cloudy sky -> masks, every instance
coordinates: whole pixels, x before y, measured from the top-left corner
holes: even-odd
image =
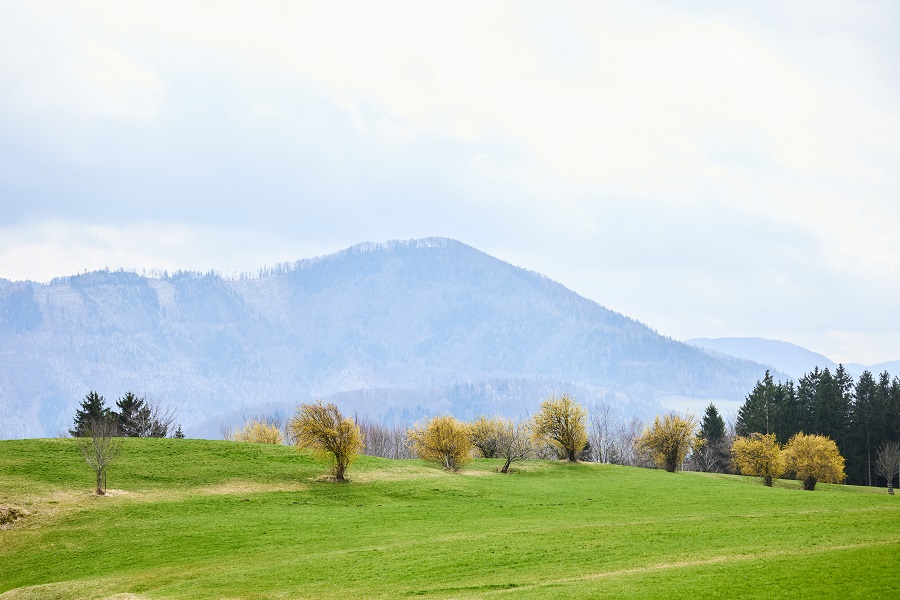
[[[841,361],[870,363],[900,359],[900,57],[900,4],[893,2],[680,2],[393,2],[56,2],[0,0],[0,278],[41,280],[98,268],[215,270],[228,274],[339,250],[357,242],[450,236],[517,265],[546,274],[579,293],[675,337],[762,336],[797,343]]]

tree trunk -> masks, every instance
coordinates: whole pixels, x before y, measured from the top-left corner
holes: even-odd
[[[500,473],[504,473],[504,474],[508,473],[508,470],[512,461],[509,459],[507,459],[504,465],[500,471]]]
[[[890,495],[894,495],[893,482],[893,478],[892,478],[888,480],[887,485],[888,494]]]
[[[773,487],[773,477],[769,475],[765,475],[767,476],[764,476],[764,485],[768,486],[769,487]]]
[[[818,479],[811,477],[806,478],[803,483],[804,490],[810,491],[814,490]]]
[[[97,484],[96,495],[101,496],[105,494],[103,483],[103,475],[102,471],[97,471]]]
[[[336,481],[341,482],[345,482],[344,472],[345,474],[345,466],[338,464],[335,469],[334,476]]]
[[[677,464],[674,456],[667,456],[665,460],[665,470],[671,473],[675,472],[677,468]]]

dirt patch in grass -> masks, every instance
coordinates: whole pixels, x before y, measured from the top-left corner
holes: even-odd
[[[171,490],[167,492],[158,493],[156,497],[179,497],[189,495],[238,495],[271,492],[287,492],[307,490],[309,486],[302,482],[272,483],[265,483],[245,481],[233,481],[230,482],[197,488],[180,492],[176,490]]]
[[[10,527],[18,520],[25,518],[26,514],[23,510],[14,507],[4,506],[0,506],[0,529],[5,529]]]

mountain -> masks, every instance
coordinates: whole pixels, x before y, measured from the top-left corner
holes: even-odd
[[[832,371],[839,365],[826,356],[787,342],[753,337],[747,338],[726,337],[728,338],[697,338],[686,340],[687,344],[729,356],[741,358],[765,365],[776,371],[785,373],[795,380],[817,368],[821,369],[828,368]],[[847,372],[857,378],[866,370],[876,374],[886,371],[897,374],[900,370],[900,361],[892,361],[869,366],[853,363],[843,364]]]
[[[447,411],[466,419],[479,413],[524,416],[550,393],[572,392],[584,403],[603,401],[617,405],[624,414],[650,415],[673,403],[740,402],[765,371],[760,365],[732,357],[716,356],[659,334],[644,325],[582,297],[543,276],[513,266],[456,241],[441,238],[359,245],[334,254],[262,270],[258,275],[227,279],[212,273],[179,273],[148,277],[129,272],[100,271],[55,279],[47,284],[0,280],[0,437],[55,435],[69,428],[75,409],[87,391],[98,390],[110,404],[129,390],[175,409],[188,435],[216,437],[221,423],[267,411],[290,415],[297,404],[315,398],[334,399],[344,411],[387,421],[412,421],[424,415]]]

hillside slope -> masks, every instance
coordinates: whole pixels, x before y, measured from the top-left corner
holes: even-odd
[[[426,414],[449,411],[465,418],[481,411],[517,416],[533,410],[548,393],[570,391],[586,403],[604,399],[622,407],[623,412],[645,415],[657,409],[659,400],[671,396],[740,401],[765,369],[751,362],[709,354],[666,337],[633,320],[605,308],[540,275],[515,267],[453,240],[431,239],[381,244],[362,244],[336,254],[269,269],[256,276],[230,280],[214,274],[177,273],[153,279],[128,272],[97,272],[56,279],[48,284],[0,281],[0,409],[8,436],[52,435],[68,427],[78,402],[88,390],[96,389],[111,402],[129,389],[176,408],[188,434],[216,436],[219,421],[261,411],[289,413],[297,403],[317,397],[339,399],[345,409],[378,418],[412,420]]]
[[[26,516],[0,532],[0,594],[4,599],[41,598],[399,598],[407,596],[553,598],[758,598],[807,597],[884,598],[896,595],[900,503],[880,489],[823,484],[805,493],[796,481],[779,481],[770,489],[755,478],[556,461],[523,461],[508,476],[495,472],[501,461],[479,459],[456,475],[419,462],[361,457],[350,470],[348,485],[322,480],[328,466],[284,446],[197,440],[126,439],[120,459],[109,469],[109,496],[92,496],[93,478],[69,439],[0,441],[0,506],[19,508]]]

